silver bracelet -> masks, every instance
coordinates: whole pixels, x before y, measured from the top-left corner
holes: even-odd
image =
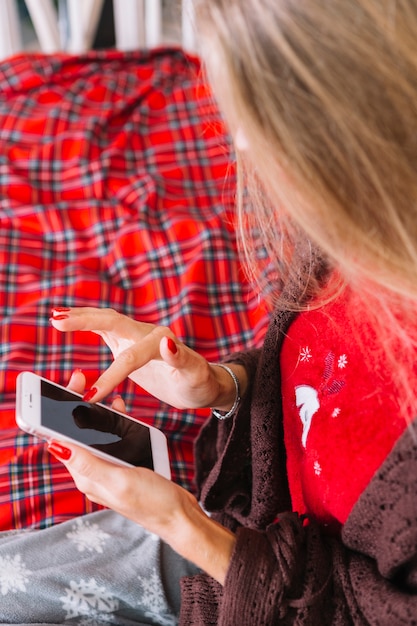
[[[233,380],[235,385],[236,393],[235,400],[233,405],[229,411],[225,413],[212,408],[211,410],[213,415],[220,420],[224,420],[234,416],[237,412],[240,406],[241,401],[240,388],[240,384],[238,379],[234,372],[227,366],[223,364],[219,363],[211,363],[211,364],[222,368],[227,371]]]

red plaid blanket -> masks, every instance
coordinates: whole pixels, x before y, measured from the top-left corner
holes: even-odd
[[[44,527],[96,508],[78,493],[65,469],[46,452],[44,444],[18,430],[14,423],[16,374],[26,368],[65,385],[75,367],[83,368],[90,384],[112,359],[108,350],[95,335],[87,333],[59,334],[48,322],[52,306],[109,306],[144,321],[169,325],[180,338],[214,362],[234,350],[261,343],[267,316],[248,286],[237,258],[233,231],[234,173],[228,138],[209,93],[199,77],[199,62],[176,49],[137,53],[101,52],[75,58],[66,56],[18,56],[0,64],[0,304],[1,308],[0,379],[1,420],[0,441],[0,528]],[[177,411],[154,400],[128,381],[117,390],[125,397],[129,413],[162,427],[169,439],[174,480],[192,488],[192,444],[206,411]]]

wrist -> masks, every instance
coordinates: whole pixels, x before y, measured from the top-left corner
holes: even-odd
[[[245,368],[240,365],[232,363],[225,364],[219,363],[209,363],[218,384],[218,394],[216,399],[211,408],[216,417],[223,419],[230,417],[236,413],[247,386],[247,376]]]
[[[176,520],[175,529],[172,527],[171,538],[168,542],[175,551],[188,560],[192,562],[221,584],[224,583],[236,540],[233,533],[209,517],[194,499],[194,503],[183,510]]]

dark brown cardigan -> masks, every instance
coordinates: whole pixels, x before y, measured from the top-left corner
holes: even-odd
[[[197,476],[202,503],[218,521],[237,532],[237,541],[224,588],[204,574],[182,580],[182,605],[180,623],[186,625],[215,624],[233,626],[252,626],[276,624],[291,624],[317,626],[354,624],[359,625],[391,626],[417,624],[417,422],[406,431],[355,506],[343,529],[341,540],[325,536],[317,525],[291,513],[283,438],[279,362],[282,339],[293,318],[290,313],[278,313],[273,318],[262,350],[232,356],[229,360],[245,364],[253,383],[235,420],[221,421],[211,418],[203,428],[196,446]]]

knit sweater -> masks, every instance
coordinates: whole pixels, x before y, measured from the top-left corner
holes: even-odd
[[[395,379],[391,358],[387,354],[372,311],[362,297],[351,289],[345,288],[334,301],[304,312],[293,321],[283,342],[280,358],[284,437],[287,456],[287,471],[293,510],[314,518],[330,532],[339,532],[357,500],[414,416],[405,406],[404,391]],[[414,358],[414,366],[407,367],[407,381],[410,388],[415,388],[417,381],[417,369]],[[396,361],[401,362],[404,350],[399,341],[395,347]],[[402,317],[402,328],[407,323]]]
[[[236,419],[221,421],[211,418],[203,428],[196,446],[197,475],[202,503],[219,522],[236,532],[237,540],[224,587],[205,574],[182,580],[181,624],[209,624],[249,626],[276,624],[291,624],[315,626],[356,624],[370,625],[417,624],[417,503],[415,481],[417,474],[417,420],[403,432],[350,511],[339,536],[330,535],[315,520],[293,512],[288,478],[281,398],[282,383],[279,365],[284,339],[294,318],[291,313],[280,311],[273,317],[262,349],[231,356],[229,360],[243,364],[248,370],[250,385]]]

